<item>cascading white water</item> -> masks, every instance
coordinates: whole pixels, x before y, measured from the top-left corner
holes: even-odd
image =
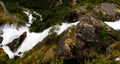
[[[120,20],[113,22],[104,22],[111,27],[116,30],[120,30]]]
[[[14,58],[14,55],[18,55],[19,57],[19,52],[24,52],[33,48],[37,43],[41,41],[48,35],[50,30],[52,27],[48,27],[50,28],[44,30],[43,32],[37,33],[33,32],[29,32],[29,28],[28,25],[19,27],[18,29],[17,26],[12,24],[13,25],[7,24],[2,27],[3,35],[0,36],[3,36],[3,42],[2,43],[3,47],[2,45],[3,50],[7,53],[5,54],[8,54],[9,58]],[[23,41],[21,45],[16,52],[12,52],[8,46],[5,45],[8,43],[9,43],[20,36],[23,32],[27,32],[27,36],[24,41]],[[55,26],[59,26],[60,29],[54,32],[57,32],[57,35],[61,34],[61,33],[69,27],[73,26],[71,25],[76,25],[80,22],[78,20],[77,22],[71,23],[62,23],[62,25],[57,25]],[[30,15],[28,12],[24,12],[28,15],[29,19],[29,24],[32,24],[34,22],[32,21],[33,17],[31,13]]]
[[[19,27],[17,30],[17,26],[12,24],[13,25],[7,24],[6,24],[2,27],[3,35],[1,35],[3,38],[2,44],[4,45],[13,41],[14,39],[19,37],[23,32],[28,31],[30,30],[26,27]]]
[[[27,12],[26,11],[23,11],[28,16],[29,24],[26,24],[26,26],[31,26],[32,23],[33,23],[33,18],[35,20],[35,18],[32,16],[32,14],[31,15],[29,11]],[[29,12],[29,13],[28,12]]]

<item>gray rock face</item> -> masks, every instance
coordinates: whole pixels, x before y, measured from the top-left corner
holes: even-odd
[[[20,46],[26,37],[27,36],[27,32],[25,32],[21,35],[20,36],[20,37],[15,39],[10,43],[7,44],[8,48],[9,46],[12,51],[13,52],[17,51],[17,50]]]
[[[99,6],[95,6],[93,10],[94,12],[98,17],[99,18],[103,21],[114,21],[119,19],[120,17],[120,8],[118,8],[118,6],[114,4],[107,3],[103,3]]]

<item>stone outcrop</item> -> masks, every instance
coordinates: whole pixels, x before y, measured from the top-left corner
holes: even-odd
[[[85,18],[82,18],[80,22],[77,26],[78,27],[71,28],[65,32],[66,33],[62,35],[64,35],[58,42],[58,51],[59,51],[56,56],[61,57],[59,56],[64,56],[66,58],[65,63],[65,64],[76,63],[80,63],[85,61],[83,60],[87,60],[92,61],[89,59],[93,59],[97,57],[98,56],[92,55],[93,56],[89,55],[93,52],[97,52],[99,54],[106,54],[106,48],[117,40],[116,38],[118,37],[113,35],[114,34],[108,33],[112,31],[113,31],[109,26],[107,29],[105,26],[104,29],[105,27],[106,29],[106,33],[104,34],[100,34],[103,29],[104,32],[103,28],[103,27],[104,25],[106,26],[106,24],[105,24],[101,21],[98,20],[94,18],[91,20],[88,16],[87,18],[88,18],[90,19],[84,20]],[[116,35],[118,34],[115,31]]]
[[[21,35],[20,36],[20,37],[15,39],[10,43],[7,44],[8,48],[9,46],[12,52],[18,51],[17,50],[20,46],[26,37],[27,36],[27,32],[25,32]]]

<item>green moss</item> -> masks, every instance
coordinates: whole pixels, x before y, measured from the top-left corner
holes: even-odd
[[[14,13],[12,12],[17,13],[22,12],[22,10],[19,5],[16,1],[9,1],[3,0],[3,2],[8,10],[10,11],[8,12]]]
[[[87,9],[89,11],[91,11],[92,10],[94,5],[91,3],[87,4],[86,10]]]
[[[8,16],[3,16],[0,18],[0,22],[5,23],[9,22],[10,23],[14,23],[15,21],[11,18]]]
[[[10,64],[15,64],[16,59],[15,61],[15,59],[10,59],[5,63]]]
[[[57,33],[51,33],[53,34],[49,34],[46,38],[46,44],[48,45],[52,44],[56,44],[58,42],[58,38]]]
[[[107,39],[105,38],[109,37],[107,28],[103,25],[103,26],[100,27],[96,30],[98,30],[97,33],[102,39]]]
[[[4,64],[8,58],[4,51],[1,49],[0,50],[0,64]]]
[[[63,56],[59,57],[60,58],[56,61],[57,60],[53,60],[49,63],[52,64],[64,64],[64,60],[65,58],[66,57]]]
[[[28,16],[24,13],[22,12],[18,12],[20,13],[12,13],[12,15],[18,18],[22,21],[28,22]]]
[[[92,64],[111,64],[113,62],[105,57],[107,56],[101,54],[100,56],[99,54],[99,57],[95,59],[94,59],[89,63]]]

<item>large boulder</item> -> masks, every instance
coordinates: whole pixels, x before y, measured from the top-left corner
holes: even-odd
[[[15,39],[10,43],[7,44],[8,48],[9,46],[12,52],[18,51],[17,50],[20,46],[26,37],[27,36],[27,32],[25,32],[21,35],[20,36],[20,37]]]

